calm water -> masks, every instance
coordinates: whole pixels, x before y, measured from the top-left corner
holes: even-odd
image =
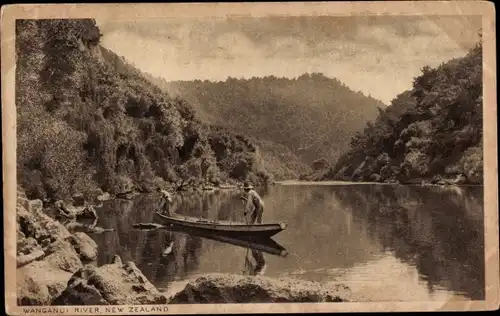
[[[255,251],[256,259],[260,253],[266,263],[261,274],[274,277],[292,277],[306,280],[348,284],[356,300],[382,301],[386,300],[419,301],[458,299],[484,300],[483,193],[481,187],[439,188],[435,187],[374,185],[350,185],[320,186],[279,185],[260,190],[265,203],[264,222],[283,221],[289,225],[287,229],[272,238],[289,253],[286,257]],[[152,222],[157,195],[142,195],[131,201],[123,200],[108,201],[99,211],[100,219],[98,225],[105,228],[116,228],[116,232],[92,235],[99,247],[99,264],[109,263],[114,254],[119,254],[124,261],[133,261],[151,282],[163,290],[169,290],[181,280],[187,280],[206,273],[219,272],[246,274],[253,269],[245,261],[246,257],[256,267],[255,259],[247,248],[169,230],[143,231],[132,228],[133,223]],[[220,191],[201,195],[189,194],[177,197],[176,204],[177,213],[214,219],[227,219],[244,221],[242,203],[238,200],[239,192]],[[164,249],[171,244],[171,255],[161,256]]]

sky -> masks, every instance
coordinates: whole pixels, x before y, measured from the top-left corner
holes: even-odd
[[[306,73],[319,72],[331,78],[335,77],[354,90],[363,92],[388,104],[398,94],[410,88],[414,77],[418,76],[422,67],[426,65],[433,67],[454,58],[463,56],[479,40],[478,33],[481,27],[481,18],[477,16],[359,16],[337,17],[332,16],[258,17],[191,18],[187,17],[120,21],[96,20],[102,32],[102,45],[128,60],[141,70],[170,81],[199,79],[203,80],[222,81],[229,77],[244,78],[271,76],[294,78]]]

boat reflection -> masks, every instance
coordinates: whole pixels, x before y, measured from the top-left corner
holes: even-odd
[[[273,255],[282,257],[286,257],[288,253],[285,248],[270,238],[265,239],[253,240],[249,239],[232,237],[210,233],[190,228],[177,227],[171,226],[173,227],[163,227],[162,229],[172,232],[190,235],[220,242],[229,244],[240,247],[262,252]],[[172,247],[169,243],[164,251],[164,252],[168,252],[168,249]]]

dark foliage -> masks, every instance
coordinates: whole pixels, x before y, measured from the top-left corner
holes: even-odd
[[[173,95],[178,95],[188,100],[195,108],[198,116],[204,120],[258,140],[260,146],[263,150],[264,164],[278,177],[294,175],[309,171],[309,165],[318,158],[333,160],[342,152],[348,149],[349,139],[369,121],[376,117],[378,107],[385,107],[382,102],[353,91],[336,79],[328,78],[318,73],[303,75],[295,79],[280,78],[269,76],[262,78],[242,79],[230,78],[222,82],[203,81],[199,80],[171,82],[149,76],[150,80]]]
[[[100,31],[93,19],[77,20],[18,20],[16,26],[16,49],[17,57],[16,82],[18,179],[25,188],[30,198],[62,198],[76,191],[84,192],[101,189],[114,193],[132,190],[150,191],[159,180],[174,183],[185,182],[226,181],[225,175],[238,179],[249,178],[260,182],[266,175],[252,159],[256,159],[250,145],[226,132],[220,135],[210,130],[194,117],[194,111],[190,105],[181,99],[174,99],[144,78],[142,74],[122,58],[99,45]],[[226,151],[216,158],[211,145],[217,137],[225,137],[231,146],[240,148],[240,152]],[[235,175],[232,169],[238,162],[242,166]]]
[[[465,56],[449,61],[434,69],[423,67],[421,75],[414,80],[413,89],[397,96],[385,110],[381,110],[374,123],[368,123],[363,132],[357,134],[351,141],[351,149],[338,160],[335,166],[327,172],[323,178],[362,181],[373,181],[396,180],[407,182],[419,179],[429,179],[437,175],[448,177],[464,175],[469,183],[482,183],[483,162],[482,154],[482,47],[480,43]]]

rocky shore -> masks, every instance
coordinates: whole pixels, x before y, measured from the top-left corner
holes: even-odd
[[[19,305],[46,305],[135,305],[199,303],[299,302],[340,302],[349,300],[349,289],[344,286],[326,286],[319,283],[302,281],[291,279],[276,279],[260,276],[255,277],[227,274],[215,274],[203,276],[191,281],[177,293],[164,293],[159,291],[132,262],[124,262],[117,256],[108,264],[97,266],[96,260],[99,249],[91,237],[84,232],[72,230],[73,225],[64,225],[47,214],[40,200],[28,200],[23,190],[18,187],[17,220],[17,300]]]
[[[84,264],[91,264],[97,258],[97,245],[86,233],[70,233],[66,227],[43,212],[43,203],[39,200],[29,201],[23,191],[18,188],[17,207],[17,268],[16,272],[17,278],[17,300],[20,305],[49,305],[53,298],[58,295],[66,288],[66,284],[72,274],[82,268]]]

